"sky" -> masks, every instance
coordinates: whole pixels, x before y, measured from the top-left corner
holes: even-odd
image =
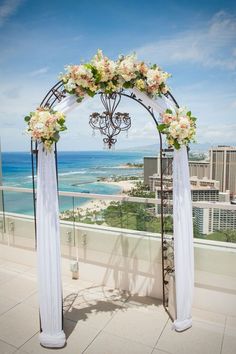
[[[117,59],[118,55],[136,52],[138,59],[157,64],[172,75],[168,82],[172,93],[180,105],[187,106],[197,118],[198,134],[197,140],[199,144],[236,144],[236,1],[200,0],[196,1],[178,0],[145,0],[94,1],[72,0],[63,1],[37,0],[0,0],[0,136],[3,151],[27,151],[29,147],[29,138],[25,133],[24,115],[36,108],[49,89],[58,81],[58,76],[67,64],[78,64],[82,61],[89,61],[99,48],[110,58]],[[103,108],[98,97],[84,103],[67,116],[68,131],[62,134],[59,144],[60,150],[101,150],[103,146],[101,136],[92,137],[92,132],[88,122],[90,114],[95,111],[102,112]],[[117,149],[154,144],[159,140],[152,119],[141,107],[131,100],[124,99],[119,108],[121,112],[129,112],[133,123],[127,139],[126,133],[118,137]]]

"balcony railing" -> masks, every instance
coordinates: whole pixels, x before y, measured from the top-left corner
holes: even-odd
[[[105,195],[99,194],[59,191],[59,199],[61,224],[66,224],[71,225],[74,229],[85,224],[91,227],[115,229],[132,230],[141,234],[147,233],[151,237],[158,237],[160,232],[160,216],[159,212],[161,200],[153,198],[142,198],[125,195]],[[236,242],[236,206],[228,203],[208,202],[193,202],[194,233],[196,238],[202,238],[206,240],[211,240],[232,242]],[[4,239],[6,232],[16,235],[16,218],[18,223],[24,220],[31,220],[31,238],[35,240],[33,222],[33,198],[32,189],[28,188],[24,188],[0,186],[0,233]],[[173,233],[172,210],[172,201],[170,200],[165,210],[166,216],[165,221],[166,231],[169,235]],[[23,224],[19,227],[23,229]],[[69,235],[67,238],[73,237]]]

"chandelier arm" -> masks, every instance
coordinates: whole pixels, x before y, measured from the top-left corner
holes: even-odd
[[[116,109],[118,106],[121,100],[121,96],[119,93],[115,93],[110,95],[115,96],[113,103],[112,110],[112,114],[114,114],[116,110]],[[113,97],[112,98],[113,100]]]

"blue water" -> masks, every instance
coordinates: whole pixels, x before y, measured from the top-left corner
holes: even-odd
[[[135,163],[139,163],[143,162],[143,157],[148,152],[129,152],[107,151],[102,151],[88,152],[84,151],[82,152],[58,152],[58,164],[59,190],[68,191],[89,193],[108,194],[118,194],[120,190],[119,186],[107,185],[96,181],[100,177],[125,176],[137,176],[142,175],[143,169],[138,168],[132,169],[125,169],[120,166],[128,162]],[[6,152],[2,154],[3,184],[9,186],[32,188],[31,165],[31,157],[30,153],[20,152]],[[12,192],[4,192],[5,211],[28,214],[33,214],[32,195]],[[73,207],[73,203],[72,198],[66,197],[60,198],[60,209],[65,210]],[[75,201],[76,206],[81,205],[85,201],[77,198]]]

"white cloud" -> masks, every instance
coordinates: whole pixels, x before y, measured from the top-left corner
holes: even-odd
[[[227,144],[231,144],[235,146],[235,141],[236,123],[232,124],[228,124],[222,123],[223,124],[210,125],[212,126],[206,125],[201,125],[198,127],[197,142],[201,143],[205,143],[220,144],[218,143]]]
[[[22,3],[24,1],[20,0],[5,0],[0,6],[0,27],[2,27],[8,19],[9,18],[16,12],[18,8]]]
[[[49,67],[43,67],[41,68],[36,70],[29,73],[30,76],[34,77],[48,73],[49,69]]]
[[[142,125],[143,126],[138,126],[130,130],[129,135],[129,139],[134,140],[138,140],[139,138],[141,145],[143,141],[147,142],[151,140],[151,141],[155,140],[154,141],[158,140],[158,133],[156,128],[154,122],[148,121],[148,122]]]
[[[214,16],[205,26],[201,25],[199,29],[195,29],[190,31],[180,32],[173,36],[165,38],[138,48],[135,50],[138,56],[148,61],[152,60],[161,64],[173,64],[184,62],[198,63],[207,67],[216,67],[225,68],[229,70],[236,70],[236,59],[235,55],[236,51],[236,18],[222,11]]]

